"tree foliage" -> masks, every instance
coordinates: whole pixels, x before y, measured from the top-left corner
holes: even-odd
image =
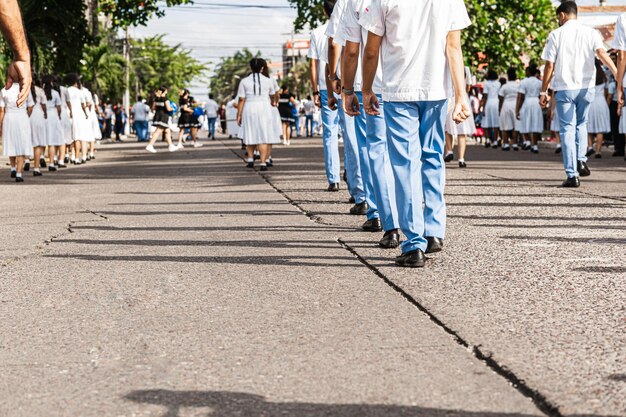
[[[469,65],[475,68],[482,64],[488,64],[497,71],[503,72],[510,66],[522,67],[524,55],[528,60],[537,60],[549,33],[556,25],[555,12],[551,0],[465,0],[473,24],[463,32],[465,55]],[[294,23],[296,31],[307,27],[315,27],[325,20],[322,8],[323,0],[289,0],[290,4],[297,9],[297,17]]]
[[[250,74],[249,62],[254,58],[261,56],[260,52],[254,54],[246,48],[238,51],[231,57],[223,58],[214,70],[214,74],[211,78],[210,85],[211,92],[217,96],[222,101],[230,98],[237,93],[240,80],[244,78]]]
[[[91,84],[92,90],[96,92],[102,97],[114,100],[123,96],[125,89],[125,62],[124,57],[113,48],[105,38],[99,45],[90,45],[85,48],[83,58],[82,75],[84,80]]]
[[[113,28],[124,28],[132,26],[146,25],[152,16],[162,17],[165,13],[165,6],[169,7],[174,6],[193,3],[193,0],[168,0],[164,1],[152,0],[100,0],[99,4],[100,10],[111,17]]]

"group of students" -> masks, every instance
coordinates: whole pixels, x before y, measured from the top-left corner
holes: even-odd
[[[49,172],[54,172],[70,163],[80,165],[95,158],[95,144],[103,137],[97,115],[98,98],[82,83],[79,74],[69,74],[62,83],[60,77],[53,75],[35,77],[30,94],[25,104],[18,107],[17,100],[19,93],[19,87],[16,83],[9,89],[3,89],[0,93],[0,117],[2,129],[3,155],[9,158],[11,169],[10,177],[19,183],[24,182],[24,171],[31,171],[31,157],[33,168],[33,176],[38,177],[43,175],[41,170],[47,168]]]

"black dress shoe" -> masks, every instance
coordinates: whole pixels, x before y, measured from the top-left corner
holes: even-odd
[[[271,160],[267,161],[266,165],[268,166],[266,167],[273,167],[274,165],[272,160],[270,159]]]
[[[70,160],[69,157],[65,157],[64,159],[64,163],[67,164],[71,161]]]
[[[447,154],[444,158],[444,161],[447,163],[453,161],[454,159],[454,154],[452,153]]]
[[[59,163],[57,167],[60,168],[67,168],[67,165],[64,163]]]
[[[582,177],[586,177],[591,175],[591,174],[590,170],[586,162],[580,161],[578,161],[577,166],[577,170],[580,176]]]
[[[16,173],[17,175],[16,171],[11,171],[10,177],[12,178],[16,178]]]
[[[349,204],[355,204],[355,202],[356,202],[354,197],[350,197],[349,202]]]
[[[246,167],[251,169],[254,168],[254,162],[248,162],[246,166]]]
[[[595,154],[596,153],[594,149],[589,149],[586,153],[586,157],[589,157]]]
[[[387,232],[385,234],[379,243],[379,247],[386,249],[394,249],[400,247],[400,236],[398,230],[394,229]]]
[[[330,184],[327,190],[327,191],[332,192],[338,192],[340,190],[339,185],[338,183],[333,183],[335,184]]]
[[[622,152],[615,151],[612,155],[614,157],[623,157],[626,155]]]
[[[30,171],[30,162],[26,162],[24,165],[24,171]]]
[[[421,268],[425,266],[425,262],[426,258],[422,250],[418,248],[418,250],[405,253],[398,257],[395,262],[397,266],[409,268]]]
[[[362,229],[367,232],[378,232],[382,231],[382,227],[381,220],[379,219],[373,219],[367,221],[362,225]]]
[[[436,237],[426,237],[426,238],[428,242],[428,246],[426,252],[426,254],[437,253],[442,251],[443,249],[444,244],[444,240]]]
[[[261,166],[260,169],[261,172],[265,172],[268,171],[268,167],[266,166]]]
[[[595,158],[596,159],[600,159],[602,158],[602,154],[600,153],[596,153]]]
[[[555,154],[561,154],[562,152],[562,146],[561,148],[560,146],[555,149]]]
[[[40,160],[40,164],[41,168],[46,168],[47,166],[45,158],[41,158]]]
[[[366,215],[369,208],[367,202],[361,202],[363,203],[355,204],[350,210],[350,214],[353,215]]]
[[[258,160],[262,159],[261,158],[261,156],[256,154],[253,156],[253,157],[255,161]]]
[[[22,177],[16,177],[16,183],[20,183],[24,182],[24,178]]]
[[[54,166],[49,166],[48,169],[49,172],[56,172],[57,170],[58,169]]]
[[[562,185],[562,187],[567,188],[576,188],[580,187],[580,181],[578,177],[568,177],[567,180],[564,181]]]
[[[34,171],[33,174],[34,177],[41,177],[43,174],[39,171]]]
[[[343,181],[347,183],[347,170],[344,170],[343,173]]]
[[[465,161],[460,161],[459,163],[459,167],[462,168],[467,168],[467,165]]]

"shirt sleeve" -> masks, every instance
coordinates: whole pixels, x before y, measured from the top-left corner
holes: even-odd
[[[246,96],[245,88],[244,84],[244,80],[242,80],[239,85],[237,97],[239,99],[245,98]]]
[[[606,48],[602,37],[598,30],[593,29],[593,43],[594,51],[596,51],[600,49],[605,50],[606,50]]]
[[[62,104],[61,98],[59,93],[55,91],[53,91],[54,105],[57,106],[61,106]]]
[[[557,56],[557,50],[556,37],[553,31],[549,36],[548,40],[543,52],[542,57],[543,60],[551,62],[556,62]]]
[[[335,38],[338,31],[341,19],[343,1],[339,0],[336,3],[331,16],[329,20],[327,28],[325,32],[325,35],[330,38]]]
[[[489,93],[489,82],[486,82],[483,87],[483,93],[484,95],[488,95]]]
[[[452,4],[451,14],[450,27],[449,31],[456,31],[464,29],[471,25],[471,20],[470,20],[464,0],[455,0]]]
[[[354,8],[354,2],[348,2],[344,12],[342,36],[345,41],[349,41],[355,43],[363,43],[362,34],[362,29],[359,23],[357,12]]]
[[[4,98],[4,94],[1,94],[0,92],[0,108],[4,108],[6,107],[6,103]]]
[[[384,9],[383,0],[374,0],[363,12],[359,20],[359,24],[366,30],[373,33],[378,36],[384,36],[386,32],[386,15]]]
[[[626,24],[625,20],[626,14],[622,14],[618,19],[616,26],[613,45],[613,48],[617,50],[626,50],[626,31],[625,24]]]
[[[527,93],[527,89],[525,80],[523,80],[520,84],[518,89],[518,93],[521,94],[525,94]]]
[[[310,46],[308,54],[308,58],[311,59],[319,60],[319,54],[314,34],[312,33],[311,32]]]

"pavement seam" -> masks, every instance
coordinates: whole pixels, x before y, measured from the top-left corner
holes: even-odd
[[[557,406],[553,405],[546,397],[537,390],[533,389],[527,384],[511,370],[497,361],[489,354],[483,352],[480,346],[472,345],[459,334],[447,325],[418,301],[410,294],[382,273],[378,268],[371,264],[353,248],[341,239],[337,239],[338,244],[356,257],[360,262],[406,300],[424,314],[438,327],[452,337],[457,344],[471,352],[474,357],[487,366],[491,370],[505,379],[519,392],[526,397],[532,400],[536,407],[542,412],[548,416],[553,417],[563,417]]]

